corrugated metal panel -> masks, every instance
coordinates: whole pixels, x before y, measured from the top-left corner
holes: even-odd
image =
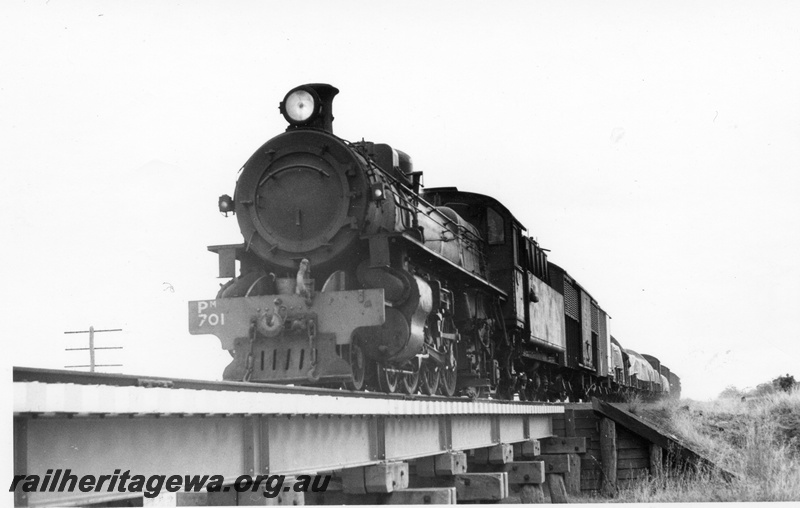
[[[331,395],[309,395],[285,393],[269,393],[134,387],[23,382],[14,384],[14,413],[135,414],[269,414],[290,415],[296,414],[321,415],[426,415],[467,414],[550,414],[564,412],[562,407],[536,404],[500,403],[492,401],[406,400],[395,398],[378,398],[342,397]]]
[[[565,313],[576,320],[580,320],[580,304],[577,289],[565,279],[564,282],[564,299]]]
[[[580,308],[577,290],[572,284],[571,279],[566,275],[564,271],[555,265],[550,264],[551,272],[551,280],[554,284],[557,290],[563,291],[565,312],[565,329],[567,352],[567,366],[574,369],[578,367],[581,361],[582,335],[580,323]]]

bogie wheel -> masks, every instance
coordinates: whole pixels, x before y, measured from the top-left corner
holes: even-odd
[[[377,378],[379,390],[385,393],[395,393],[397,392],[400,381],[401,374],[397,373],[391,365],[387,368],[381,364],[377,364]]]
[[[421,372],[420,371],[420,359],[415,357],[405,364],[402,369],[413,373],[409,374],[402,374],[402,387],[404,392],[410,395],[416,393],[419,384]]]
[[[353,376],[352,380],[345,382],[345,388],[349,390],[358,391],[364,390],[366,385],[367,359],[361,347],[354,342],[350,346],[350,363]]]
[[[440,369],[435,362],[429,359],[423,360],[423,361],[420,371],[420,388],[423,393],[427,395],[435,395],[438,389],[440,382]]]
[[[440,382],[442,394],[446,396],[452,396],[456,393],[457,379],[457,369],[458,371],[456,346],[455,342],[448,341],[446,347],[445,364],[442,369]]]

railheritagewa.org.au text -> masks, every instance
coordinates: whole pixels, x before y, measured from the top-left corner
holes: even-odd
[[[231,483],[226,483],[223,475],[131,475],[130,470],[122,471],[118,468],[110,475],[87,475],[77,476],[69,469],[48,469],[45,475],[15,475],[9,489],[10,492],[69,492],[142,493],[144,497],[155,498],[164,491],[172,493],[179,492],[227,492],[232,490],[238,492],[262,492],[263,496],[273,498],[282,492],[326,492],[331,478],[331,475],[300,475],[287,482],[285,475],[259,475],[255,476],[243,475],[238,477]]]

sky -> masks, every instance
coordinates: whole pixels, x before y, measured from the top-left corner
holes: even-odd
[[[242,242],[236,221],[217,212],[217,196],[233,193],[239,168],[260,145],[286,128],[277,106],[289,89],[304,83],[325,82],[341,89],[334,103],[334,133],[346,139],[385,142],[410,154],[427,187],[451,186],[496,197],[611,316],[610,330],[623,346],[658,357],[682,378],[684,397],[712,399],[727,386],[752,387],[787,373],[800,377],[797,328],[800,245],[800,4],[793,2],[681,1],[537,2],[531,1],[387,2],[73,2],[51,1],[3,2],[0,9],[0,126],[5,250],[2,265],[6,380],[12,365],[53,368],[86,363],[86,352],[64,352],[65,347],[86,347],[86,337],[62,332],[94,328],[122,328],[123,332],[98,334],[97,346],[124,346],[123,350],[98,351],[98,362],[124,365],[105,371],[218,380],[229,358],[215,337],[188,335],[187,301],[212,298],[218,290],[217,261],[207,245]]]

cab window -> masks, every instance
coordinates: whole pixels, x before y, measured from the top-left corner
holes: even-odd
[[[487,208],[487,217],[488,241],[489,245],[497,245],[505,243],[504,231],[505,232],[503,219],[500,214],[491,208]]]

